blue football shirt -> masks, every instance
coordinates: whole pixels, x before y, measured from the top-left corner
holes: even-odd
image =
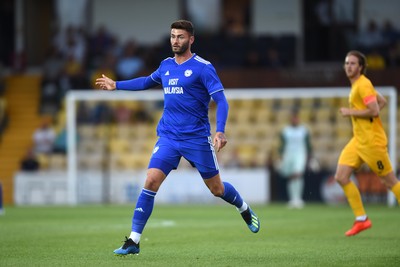
[[[208,114],[210,100],[213,93],[224,90],[223,86],[212,64],[195,54],[191,58],[181,64],[177,64],[174,58],[170,57],[162,61],[158,69],[150,75],[152,80],[162,85],[164,93],[164,111],[157,128],[157,135],[180,140],[207,136],[211,136]]]

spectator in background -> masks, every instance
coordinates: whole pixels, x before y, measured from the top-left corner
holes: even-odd
[[[56,135],[53,146],[53,153],[58,154],[66,154],[67,150],[67,137],[68,135],[66,127],[64,126]],[[77,130],[75,137],[77,142],[81,141],[80,140],[79,135]]]
[[[390,47],[398,41],[400,41],[400,31],[396,30],[391,21],[390,20],[386,20],[383,24],[382,30],[382,34],[384,41],[385,45]]]
[[[88,51],[90,60],[93,65],[97,65],[100,60],[112,49],[115,44],[116,39],[115,41],[114,37],[103,24],[99,26],[94,35],[89,38]]]
[[[72,89],[84,89],[89,87],[87,83],[87,79],[85,69],[83,65],[71,55],[67,58],[63,70],[63,74],[61,80],[61,87],[62,95],[65,95],[66,92]]]
[[[369,53],[370,52],[374,49],[381,49],[384,45],[385,41],[383,37],[382,31],[379,28],[377,24],[374,20],[370,20],[368,23],[366,30],[360,31],[357,37],[357,41],[359,48],[360,49],[365,51],[365,53]]]
[[[136,42],[133,40],[128,40],[123,48],[123,52],[121,56],[117,61],[116,68],[116,72],[118,79],[122,80],[131,79],[137,76],[138,74],[143,68],[145,64],[141,57],[138,54],[138,48]],[[101,75],[97,75],[98,78]]]
[[[67,37],[70,33],[71,35],[73,31],[73,27],[71,26],[66,27],[68,28],[63,29],[58,26],[56,26],[52,34],[52,45],[62,52],[66,49]]]
[[[91,124],[95,121],[93,121],[92,112],[91,108],[89,106],[86,101],[79,101],[78,103],[77,112],[77,116],[76,116],[78,125],[79,124]]]
[[[60,85],[62,97],[69,89],[84,89],[89,87],[86,70],[87,57],[86,42],[86,37],[83,31],[80,31],[71,26],[67,28],[65,36],[60,38],[66,42],[60,43],[61,48],[60,49],[64,62],[63,72],[60,81]]]
[[[150,113],[146,106],[142,104],[140,104],[138,109],[136,110],[135,111],[133,115],[133,122],[136,123],[151,123],[153,122],[153,118]]]
[[[33,146],[34,144],[33,150],[35,154],[48,154],[52,153],[53,149],[54,141],[56,136],[55,132],[51,126],[50,119],[46,118],[42,121],[42,123],[40,127],[36,129],[33,135]]]
[[[366,55],[367,60],[368,68],[372,70],[381,70],[385,69],[386,65],[385,59],[383,55],[380,53],[379,53],[378,49],[375,48],[371,50],[371,52]]]
[[[36,171],[40,169],[40,167],[39,160],[37,159],[33,150],[34,149],[29,149],[26,154],[23,158],[20,163],[20,170],[23,171],[29,171],[27,172]]]
[[[246,29],[245,25],[241,16],[237,16],[233,15],[227,19],[225,23],[223,31],[226,36],[231,37],[240,37],[245,35],[246,33]]]
[[[54,114],[58,110],[60,103],[61,98],[60,85],[60,80],[64,65],[64,60],[61,53],[58,48],[53,45],[49,47],[49,48],[44,62],[42,66],[43,78],[41,86],[41,113],[50,113]]]
[[[69,35],[67,41],[67,45],[63,53],[65,61],[63,72],[62,88],[64,93],[71,89],[84,89],[89,87],[87,80],[85,69],[86,69],[86,52],[85,45],[80,42],[72,35]]]
[[[49,83],[53,83],[57,84],[59,81],[60,76],[62,72],[64,61],[64,60],[60,51],[58,48],[52,45],[48,48],[45,60],[42,66],[43,76],[43,82],[44,84]]]
[[[112,111],[110,107],[106,101],[100,101],[94,106],[92,114],[93,115],[92,120],[94,124],[99,125],[97,124],[109,123],[112,121],[113,117]]]
[[[281,176],[287,179],[287,192],[289,200],[288,205],[289,208],[303,208],[304,202],[302,198],[304,185],[304,175],[308,160],[311,155],[311,145],[309,132],[306,126],[300,124],[300,118],[297,110],[294,110],[291,115],[290,120],[290,124],[283,128],[280,134],[281,143],[279,148],[280,158],[280,163],[278,168]]]
[[[64,126],[57,135],[56,135],[53,146],[53,152],[55,153],[62,154],[66,154],[67,146],[67,134],[66,129]]]
[[[65,35],[60,36],[60,40],[58,43],[58,47],[65,60],[71,56],[81,64],[84,64],[86,57],[86,38],[83,31],[75,28],[76,27],[70,26],[66,30]]]
[[[121,102],[118,102],[113,111],[113,114],[115,122],[120,125],[123,124],[129,124],[132,120],[133,114],[133,110],[128,107],[125,103]]]
[[[384,41],[385,39],[385,46],[388,48],[384,50],[388,51],[387,52],[387,66],[392,67],[400,66],[400,31],[395,28],[390,20],[386,20],[384,23],[383,28],[383,32],[382,30]]]

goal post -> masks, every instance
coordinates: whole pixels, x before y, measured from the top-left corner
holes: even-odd
[[[78,193],[78,160],[77,139],[76,134],[78,130],[76,108],[78,101],[120,101],[124,100],[141,101],[163,101],[163,93],[160,88],[159,90],[150,90],[130,92],[128,91],[121,91],[79,90],[69,91],[66,96],[66,127],[67,133],[73,133],[67,135],[67,152],[68,200],[69,204],[74,205],[79,204]],[[225,89],[225,94],[228,101],[241,100],[256,100],[268,99],[272,100],[283,99],[298,99],[309,98],[313,99],[322,98],[346,98],[349,94],[349,87],[313,87],[311,88],[251,88]],[[397,103],[397,93],[396,88],[387,86],[388,87],[375,87],[379,92],[388,98],[387,114],[388,136],[388,146],[390,157],[395,171],[396,169],[397,157],[396,157]],[[389,191],[387,200],[389,206],[394,206],[396,202],[394,195]]]
[[[150,90],[133,92],[121,91],[103,91],[97,90],[93,91],[81,90],[75,90],[67,92],[66,99],[67,120],[66,129],[67,133],[73,133],[67,135],[67,164],[68,190],[68,200],[69,204],[74,205],[78,204],[78,197],[77,190],[78,186],[77,175],[78,168],[77,159],[77,137],[75,133],[77,133],[77,120],[76,105],[77,101],[98,101],[131,100],[139,100],[155,101],[163,99],[163,95],[161,90]]]

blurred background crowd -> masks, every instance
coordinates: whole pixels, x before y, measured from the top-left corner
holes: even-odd
[[[279,24],[276,31],[255,32],[255,7],[258,1],[245,0],[229,1],[217,0],[205,1],[171,1],[179,9],[175,13],[180,18],[186,18],[194,21],[196,28],[196,40],[193,51],[211,61],[219,71],[230,70],[258,70],[293,70],[294,72],[314,66],[316,70],[320,69],[337,68],[337,63],[342,61],[346,52],[351,49],[357,49],[367,54],[369,70],[386,70],[400,67],[400,34],[398,18],[388,17],[376,17],[366,12],[382,6],[369,1],[355,0],[348,1],[326,0],[298,1],[292,8],[289,4],[286,9],[299,8],[300,23],[298,32],[291,32],[284,29],[279,33]],[[0,11],[2,41],[0,45],[0,67],[3,73],[22,73],[34,69],[42,74],[41,89],[41,112],[52,112],[57,109],[66,91],[73,89],[88,89],[94,87],[93,81],[100,73],[104,73],[115,79],[129,79],[153,71],[162,59],[171,55],[168,34],[169,25],[160,20],[158,27],[163,29],[164,34],[156,41],[143,42],[141,35],[132,30],[124,33],[114,32],[111,25],[95,17],[96,6],[107,2],[99,0],[81,0],[74,3],[74,9],[65,1],[60,0],[32,1],[2,0]],[[275,81],[274,77],[267,77],[268,82],[261,78],[251,81],[259,87],[285,86],[285,81]],[[136,21],[134,17],[126,20],[133,25],[141,24],[142,31],[146,31],[146,21]],[[137,1],[128,8],[141,9],[141,1]],[[266,7],[273,9],[273,1],[267,1]],[[243,86],[228,83],[227,87],[241,87]],[[286,16],[281,10],[282,3],[276,10]],[[390,10],[391,1],[387,0],[389,7],[382,11]],[[119,14],[110,13],[111,19]],[[366,4],[372,5],[364,12]],[[157,20],[155,15],[148,20]],[[275,23],[265,19],[265,23]],[[155,6],[162,2],[154,1]],[[217,14],[207,13],[211,10]],[[118,1],[123,5],[126,1]]]

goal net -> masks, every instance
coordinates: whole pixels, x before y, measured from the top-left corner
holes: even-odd
[[[67,125],[68,139],[67,171],[68,181],[68,200],[70,204],[94,202],[99,203],[103,202],[122,203],[129,201],[135,201],[146,176],[146,169],[156,138],[156,126],[162,114],[163,100],[162,90],[150,90],[133,92],[121,91],[108,91],[69,91],[66,98]],[[327,170],[334,171],[340,151],[351,137],[351,124],[349,120],[341,117],[338,112],[339,106],[348,106],[349,87],[322,87],[318,88],[245,88],[224,90],[230,106],[226,132],[229,144],[217,155],[221,169],[234,177],[243,171],[256,173],[253,183],[258,183],[248,191],[258,190],[263,197],[253,201],[263,201],[268,198],[268,183],[262,173],[266,171],[267,162],[274,160],[279,142],[279,131],[288,121],[290,112],[295,108],[299,109],[301,122],[310,129],[313,151],[313,155],[321,167]],[[396,165],[396,131],[397,95],[395,87],[377,87],[378,91],[388,99],[388,106],[380,113],[389,141],[389,153],[395,169]],[[182,198],[176,200],[170,195],[165,197],[167,202],[180,201],[190,201],[191,197],[201,201],[206,201],[201,191],[182,196],[183,192],[196,186],[182,184],[187,182],[174,177],[183,187],[181,191],[172,185],[170,189]],[[181,176],[190,175],[189,165],[183,159],[179,167]],[[215,126],[215,104],[210,102],[210,122],[213,130]],[[389,192],[387,199],[389,205],[395,205],[395,198]],[[246,181],[243,185],[245,192],[250,182]],[[242,182],[239,178],[235,183]]]

